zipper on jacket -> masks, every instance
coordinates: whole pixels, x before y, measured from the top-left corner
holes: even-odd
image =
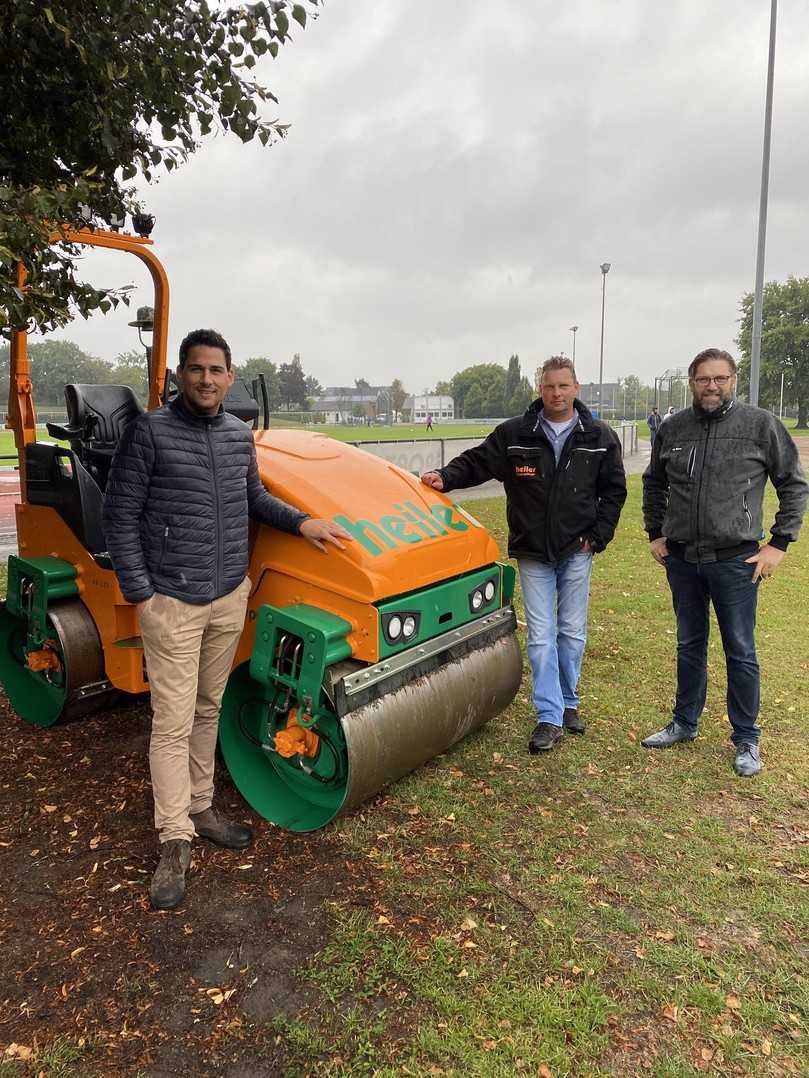
[[[578,422],[566,439],[558,465],[556,464],[555,452],[543,430],[542,435],[554,458],[554,469],[552,476],[546,513],[545,540],[545,548],[549,558],[551,551],[550,542],[551,522],[555,517],[555,510],[558,496],[561,474],[565,472],[572,462],[573,440],[579,432],[584,430],[580,417]],[[550,512],[553,507],[554,513]]]
[[[219,499],[220,498],[216,464],[216,456],[213,448],[210,424],[206,424],[207,444],[212,469],[216,536],[214,587],[214,598],[218,598],[221,587],[220,573],[224,554],[223,547],[222,526]]]
[[[697,493],[695,535],[698,560],[701,560],[701,551],[700,547],[701,537],[700,521],[701,517],[701,501],[703,478],[707,461],[711,430],[716,425],[708,420],[702,420],[705,427],[705,441],[700,469]]]
[[[748,523],[748,528],[752,530],[752,516],[749,510],[746,493],[743,496],[743,504],[744,512],[746,516]]]
[[[166,557],[168,541],[170,530],[169,525],[166,525],[163,535],[159,566],[162,569]]]
[[[689,457],[688,468],[688,475],[689,479],[693,477],[693,473],[696,460],[696,455],[697,449],[696,445],[692,447],[691,452]]]

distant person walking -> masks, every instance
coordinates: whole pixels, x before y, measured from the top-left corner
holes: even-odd
[[[433,419],[432,414],[428,414],[426,418],[426,431],[433,431]]]
[[[654,406],[647,419],[647,423],[650,433],[651,448],[653,449],[656,436],[662,421],[658,408]]]

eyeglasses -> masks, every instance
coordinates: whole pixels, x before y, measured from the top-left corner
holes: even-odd
[[[717,376],[699,376],[694,378],[693,380],[695,384],[701,387],[707,387],[711,382],[715,383],[717,387],[721,388],[725,386],[730,382],[734,375],[721,375]]]

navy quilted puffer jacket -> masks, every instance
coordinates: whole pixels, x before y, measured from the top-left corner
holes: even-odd
[[[222,410],[211,418],[187,411],[180,396],[167,406],[138,416],[127,428],[113,460],[104,499],[103,528],[108,550],[125,599],[136,604],[157,592],[194,604],[208,603],[233,591],[244,579],[248,566],[248,517],[296,535],[307,515],[266,493],[258,473],[254,441],[248,425]]]

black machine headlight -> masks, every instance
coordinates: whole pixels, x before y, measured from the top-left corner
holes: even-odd
[[[470,611],[474,614],[479,613],[489,606],[496,600],[498,593],[498,576],[492,576],[476,586],[469,594],[468,598]]]
[[[383,615],[382,620],[383,633],[387,642],[394,645],[414,640],[418,633],[420,621],[420,612],[412,611],[401,611]]]

